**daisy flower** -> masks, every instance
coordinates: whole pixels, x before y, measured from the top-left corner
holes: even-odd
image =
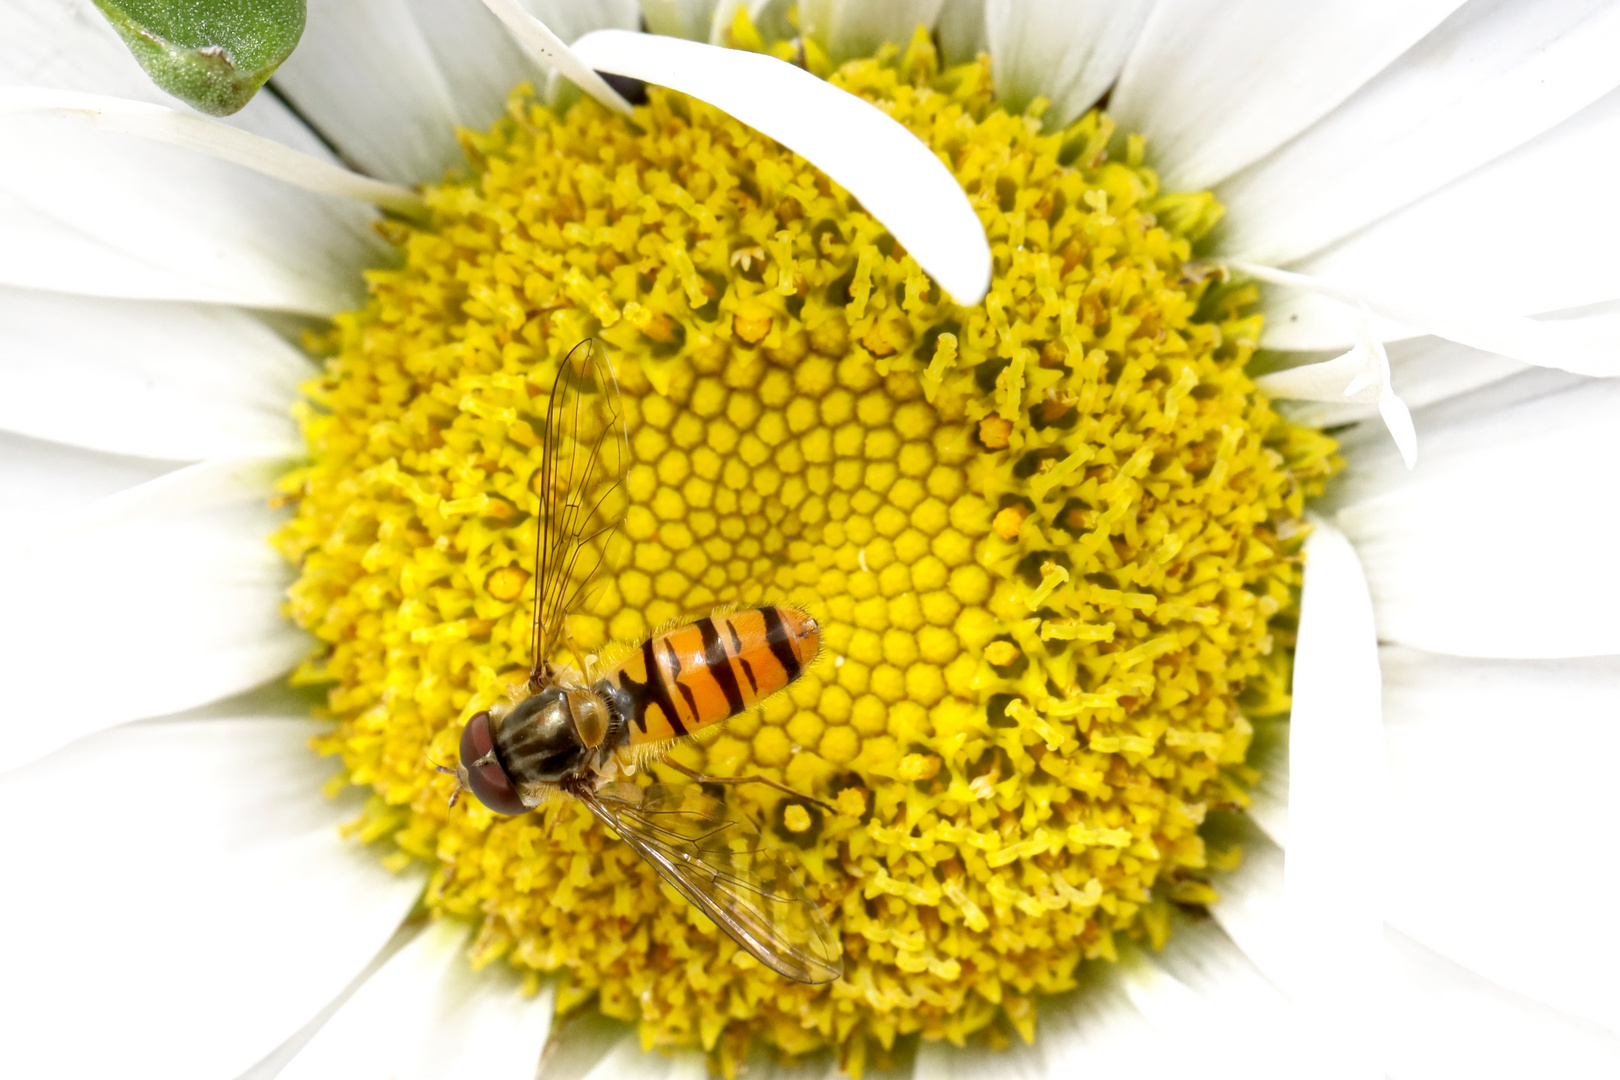
[[[1620,11],[1596,1],[1367,3],[660,0],[323,0],[267,89],[227,122],[196,116],[155,90],[89,0],[50,0],[0,9],[0,421],[8,720],[0,747],[7,1053],[27,1075],[332,1076],[647,1076],[793,1068],[946,1077],[982,1071],[1424,1076],[1535,1070],[1610,1076],[1620,1064],[1605,796],[1620,671],[1609,476],[1620,357],[1613,220],[1563,212],[1561,199],[1612,177],[1620,114]],[[811,988],[766,973],[574,807],[506,819],[460,804],[428,761],[451,759],[461,723],[526,672],[537,425],[559,357],[590,335],[615,357],[630,440],[628,555],[570,627],[584,653],[722,603],[792,600],[823,620],[827,656],[790,688],[679,757],[713,775],[759,772],[821,801],[739,788],[736,801],[793,860],[844,944],[845,979]]]

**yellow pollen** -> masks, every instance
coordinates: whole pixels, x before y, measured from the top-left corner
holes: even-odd
[[[282,483],[297,512],[276,539],[300,572],[287,609],[321,644],[295,678],[324,688],[332,731],[316,742],[370,798],[355,829],[396,867],[414,859],[432,869],[427,910],[477,923],[471,961],[560,976],[559,1009],[591,1008],[638,1024],[644,1047],[701,1047],[729,1075],[759,1046],[791,1058],[831,1046],[849,1071],[882,1064],[904,1036],[953,1041],[1035,1034],[1037,997],[1072,989],[1081,963],[1114,959],[1121,940],[1163,943],[1171,905],[1214,902],[1207,873],[1237,854],[1207,848],[1199,830],[1209,809],[1246,804],[1250,718],[1286,711],[1304,503],[1337,467],[1331,440],[1280,420],[1244,373],[1260,331],[1253,294],[1198,270],[1193,245],[1221,214],[1209,193],[1161,193],[1140,147],[1095,112],[1056,134],[997,108],[986,60],[943,71],[926,36],[830,73],[932,145],[967,191],[993,245],[994,282],[983,304],[957,307],[851,197],[803,160],[708,105],[653,87],[632,122],[583,99],[559,117],[520,91],[492,131],[462,134],[469,168],[427,192],[428,224],[391,226],[401,263],[369,273],[370,300],[314,343],[328,359],[298,409],[311,457]],[[726,794],[788,856],[844,945],[846,977],[819,988],[782,980],[752,960],[572,802],[498,819],[424,762],[454,760],[462,723],[528,674],[539,432],[558,360],[589,335],[604,341],[623,391],[630,455],[626,556],[568,628],[586,655],[728,603],[796,602],[823,625],[824,657],[785,691],[673,756],[714,776],[757,772],[803,796],[747,784]],[[655,763],[638,777],[680,781]]]

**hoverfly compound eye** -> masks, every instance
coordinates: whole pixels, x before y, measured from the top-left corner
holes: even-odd
[[[466,785],[476,798],[495,813],[511,816],[521,815],[529,809],[521,800],[510,778],[495,752],[493,727],[489,712],[485,711],[474,715],[464,727],[460,744],[461,765],[466,777]]]

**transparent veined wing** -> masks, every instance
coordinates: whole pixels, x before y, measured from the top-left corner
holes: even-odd
[[[744,815],[692,785],[639,787],[616,783],[598,791],[575,792],[584,804],[693,904],[758,960],[787,978],[813,984],[829,982],[842,976],[841,948],[828,925],[787,861],[767,843],[755,825]]]
[[[616,555],[615,539],[628,507],[625,474],[629,461],[622,402],[616,380],[601,343],[591,338],[576,345],[562,361],[549,396],[541,440],[542,460],[534,488],[539,497],[534,582],[533,669],[537,676],[560,642],[566,617],[586,600],[594,575]]]

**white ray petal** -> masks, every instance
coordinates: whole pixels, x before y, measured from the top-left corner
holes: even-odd
[[[1247,762],[1260,771],[1260,780],[1250,793],[1254,801],[1247,811],[1249,817],[1281,848],[1287,845],[1287,810],[1289,785],[1290,725],[1286,717],[1266,717],[1251,720],[1255,732]]]
[[[804,157],[855,196],[959,304],[976,304],[987,291],[991,270],[989,246],[983,228],[960,185],[934,152],[876,107],[792,65],[767,56],[652,35],[600,30],[575,42],[575,50],[595,68],[669,87],[710,103]]]
[[[1387,347],[1393,389],[1410,408],[1417,409],[1452,398],[1527,371],[1526,364],[1432,336],[1389,343]],[[1324,399],[1313,403],[1289,402],[1282,405],[1288,418],[1317,428],[1336,427],[1377,416],[1377,404],[1332,403]],[[1320,354],[1293,354],[1320,360],[1328,359]]]
[[[0,227],[8,241],[0,247],[0,283],[68,292],[136,298],[188,299],[327,315],[357,305],[365,294],[360,269],[387,261],[389,249],[370,229],[376,210],[352,200],[312,194],[231,164],[174,147],[105,134],[60,121],[14,115],[0,119],[0,136],[15,161],[28,161],[28,169],[12,168],[0,175]]]
[[[1415,333],[1431,332],[1519,359],[1593,373],[1614,373],[1620,342],[1607,335],[1587,344],[1588,355],[1560,366],[1551,358],[1520,355],[1510,337],[1499,343],[1429,325],[1427,320],[1462,315],[1481,331],[1514,324],[1514,318],[1620,300],[1620,265],[1606,255],[1620,240],[1620,221],[1608,214],[1576,212],[1567,220],[1560,217],[1562,203],[1541,203],[1551,178],[1602,178],[1614,171],[1614,147],[1620,143],[1620,91],[1614,91],[1543,135],[1288,269],[1352,296],[1365,297],[1375,312],[1408,324]],[[1263,342],[1272,348],[1326,348],[1343,338],[1345,328],[1326,324],[1321,303],[1302,303],[1284,295],[1282,305],[1267,304],[1268,331]],[[1579,349],[1567,332],[1545,340],[1552,358],[1560,348]],[[1387,311],[1373,297],[1397,301]]]
[[[634,1025],[606,1017],[594,1009],[585,1009],[554,1025],[543,1055],[541,1067],[536,1074],[540,1080],[583,1080],[614,1049],[634,1036]]]
[[[217,700],[262,683],[291,668],[310,649],[310,641],[282,617],[278,608],[293,571],[266,542],[282,515],[268,507],[269,488],[280,467],[274,461],[216,461],[192,466],[43,522],[5,544],[0,591],[7,617],[0,621],[0,680],[9,688],[0,768],[17,765],[92,731]]]
[[[1509,3],[1467,4],[1333,112],[1283,148],[1222,184],[1221,197],[1228,210],[1218,248],[1251,261],[1284,264],[1312,253],[1545,132],[1620,84],[1620,67],[1609,61],[1620,47],[1620,8],[1604,0],[1513,0]]]
[[[390,875],[372,852],[340,837],[337,826],[356,812],[358,801],[330,802],[319,793],[332,768],[306,746],[321,726],[301,718],[276,716],[146,723],[103,734],[0,779],[0,836],[10,864],[30,886],[7,889],[0,935],[8,976],[0,982],[0,1011],[7,1017],[7,1060],[18,1074],[36,1078],[126,1075],[158,1061],[165,1080],[210,1080],[240,1074],[323,1008],[387,941],[422,891],[421,874]],[[86,1018],[93,1018],[94,1037],[86,1037]]]
[[[100,299],[0,287],[0,429],[108,452],[174,460],[298,453],[301,444],[289,411],[300,382],[315,375],[315,366],[296,348],[254,316],[232,307]]]
[[[383,179],[409,184],[432,182],[462,160],[453,132],[457,119],[454,94],[406,0],[308,0],[306,26],[298,47],[277,71],[272,83],[354,164]]]
[[[642,1048],[639,1037],[632,1032],[627,1032],[610,1046],[603,1055],[580,1076],[580,1080],[706,1080],[707,1068],[702,1054],[695,1051],[684,1051],[673,1054],[647,1053]],[[546,1080],[572,1080],[572,1074],[553,1075],[553,1062],[547,1059],[538,1074]]]
[[[7,433],[0,433],[0,537],[18,537],[39,529],[42,524],[124,490],[155,479],[176,468],[176,463],[115,455],[43,441]]]
[[[1391,991],[1386,1011],[1385,1042],[1391,1076],[1542,1076],[1605,1078],[1620,1075],[1620,1035],[1517,995],[1447,960],[1393,930],[1385,936],[1391,961]]]
[[[1371,4],[1354,0],[1321,0],[1305,5],[1286,0],[1158,0],[1122,71],[1110,102],[1110,112],[1124,130],[1148,137],[1150,158],[1168,189],[1183,190],[1214,185],[1280,146],[1337,106],[1460,5],[1461,0],[1383,0]]]
[[[502,23],[477,0],[406,0],[406,5],[449,89],[457,124],[477,130],[485,129],[504,113],[506,100],[515,87],[526,80],[543,88],[546,72],[512,38]],[[597,5],[582,2],[576,6],[587,10]]]
[[[1478,661],[1386,646],[1384,703],[1394,795],[1389,841],[1389,923],[1428,947],[1509,989],[1609,1027],[1620,1028],[1620,990],[1611,974],[1620,960],[1620,926],[1609,916],[1610,898],[1620,891],[1620,870],[1611,859],[1593,856],[1607,847],[1612,810],[1613,764],[1620,752],[1620,656],[1551,661]],[[1526,895],[1556,896],[1557,915],[1524,923]]]
[[[407,188],[374,180],[317,157],[303,154],[275,141],[225,124],[216,119],[144,102],[59,90],[0,87],[0,115],[14,114],[47,117],[61,122],[83,124],[104,132],[143,138],[204,154],[315,193],[360,200],[405,214],[422,212],[424,205],[419,195]]]
[[[709,42],[718,0],[642,0],[641,6],[647,29],[651,33]]]
[[[948,66],[973,60],[978,53],[988,51],[989,46],[985,22],[986,0],[945,0],[936,21],[936,31],[944,61]]]
[[[1354,283],[1341,278],[1314,276],[1228,258],[1228,268],[1284,289],[1265,303],[1266,326],[1277,328],[1262,335],[1263,346],[1282,350],[1315,347],[1315,343],[1335,336],[1326,326],[1330,321],[1359,335],[1363,309],[1374,314],[1372,333],[1382,340],[1429,334],[1529,364],[1602,377],[1620,375],[1620,339],[1609,324],[1592,320],[1534,319],[1515,315],[1489,303],[1488,298],[1467,295],[1427,296],[1401,293],[1380,283]],[[1305,294],[1325,303],[1305,308],[1289,302],[1291,293]]]
[[[835,62],[872,55],[886,42],[905,46],[919,25],[932,28],[945,0],[893,0],[880,4],[862,0],[799,0],[800,24],[805,34],[826,49]]]
[[[1116,79],[1153,6],[1153,0],[985,0],[984,17],[996,91],[1003,107],[1018,113],[1036,96],[1046,96],[1052,105],[1042,118],[1049,130],[1066,125],[1089,109]]]
[[[1129,1076],[1139,1080],[1170,1080],[1203,1070],[1157,1033],[1127,994],[1118,971],[1110,964],[1089,964],[1081,970],[1079,990],[1039,1001],[1036,1039],[1033,1045],[1015,1041],[1005,1050],[993,1050],[973,1041],[963,1049],[941,1042],[923,1041],[917,1053],[914,1080],[974,1080],[988,1076],[1007,1077],[1011,1080],[1049,1080],[1054,1077]]]
[[[712,45],[730,45],[729,35],[739,10],[746,10],[751,22],[767,42],[788,40],[798,35],[797,29],[789,17],[790,11],[797,7],[793,0],[720,0],[715,6],[707,41]]]
[[[1409,469],[1415,465],[1417,452],[1415,431],[1408,407],[1394,390],[1389,356],[1375,332],[1371,313],[1363,306],[1358,326],[1358,344],[1343,355],[1316,363],[1286,368],[1256,378],[1256,385],[1267,394],[1281,399],[1342,403],[1349,402],[1370,403],[1377,409]]]
[[[1620,384],[1592,380],[1495,410],[1466,410],[1444,405],[1415,416],[1425,458],[1410,475],[1391,456],[1360,447],[1336,497],[1337,522],[1357,546],[1375,600],[1380,638],[1441,652],[1480,656],[1549,657],[1620,653],[1620,623],[1609,615],[1620,602],[1620,563],[1613,559],[1606,539],[1620,532],[1620,504],[1610,497],[1613,463],[1620,454],[1620,430],[1613,421],[1620,406]]]
[[[156,87],[91,0],[32,0],[0,6],[0,86],[32,86],[101,94],[169,106],[180,104]],[[309,128],[271,94],[259,93],[241,110],[221,122],[275,140],[307,154],[331,161],[331,154]]]
[[[1289,967],[1282,983],[1308,1042],[1340,1046],[1331,1057],[1340,1075],[1379,1076],[1378,1064],[1366,1034],[1376,1030],[1383,918],[1377,887],[1381,842],[1377,816],[1387,797],[1386,759],[1380,713],[1380,678],[1372,602],[1355,552],[1342,533],[1317,520],[1304,548],[1305,570],[1293,680],[1289,765],[1288,845],[1284,863],[1284,928],[1289,941]],[[1342,1041],[1344,1032],[1359,1036]]]
[[[1222,848],[1234,845],[1241,847],[1242,861],[1237,870],[1217,875],[1213,883],[1220,897],[1209,909],[1216,923],[1273,985],[1286,989],[1291,972],[1293,942],[1287,924],[1284,882],[1284,852],[1247,817],[1222,813],[1211,814],[1205,833],[1212,846]]]
[[[503,21],[519,42],[580,89],[608,108],[628,116],[633,112],[631,105],[611,86],[551,27],[528,12],[518,0],[484,0],[485,6]]]
[[[554,988],[548,984],[537,996],[523,997],[520,978],[499,967],[472,972],[466,954],[470,925],[450,920],[437,920],[408,942],[358,989],[278,1075],[283,1080],[319,1080],[324,1077],[377,1075],[412,1080],[442,1078],[521,1076],[532,1074],[550,1028]]]

